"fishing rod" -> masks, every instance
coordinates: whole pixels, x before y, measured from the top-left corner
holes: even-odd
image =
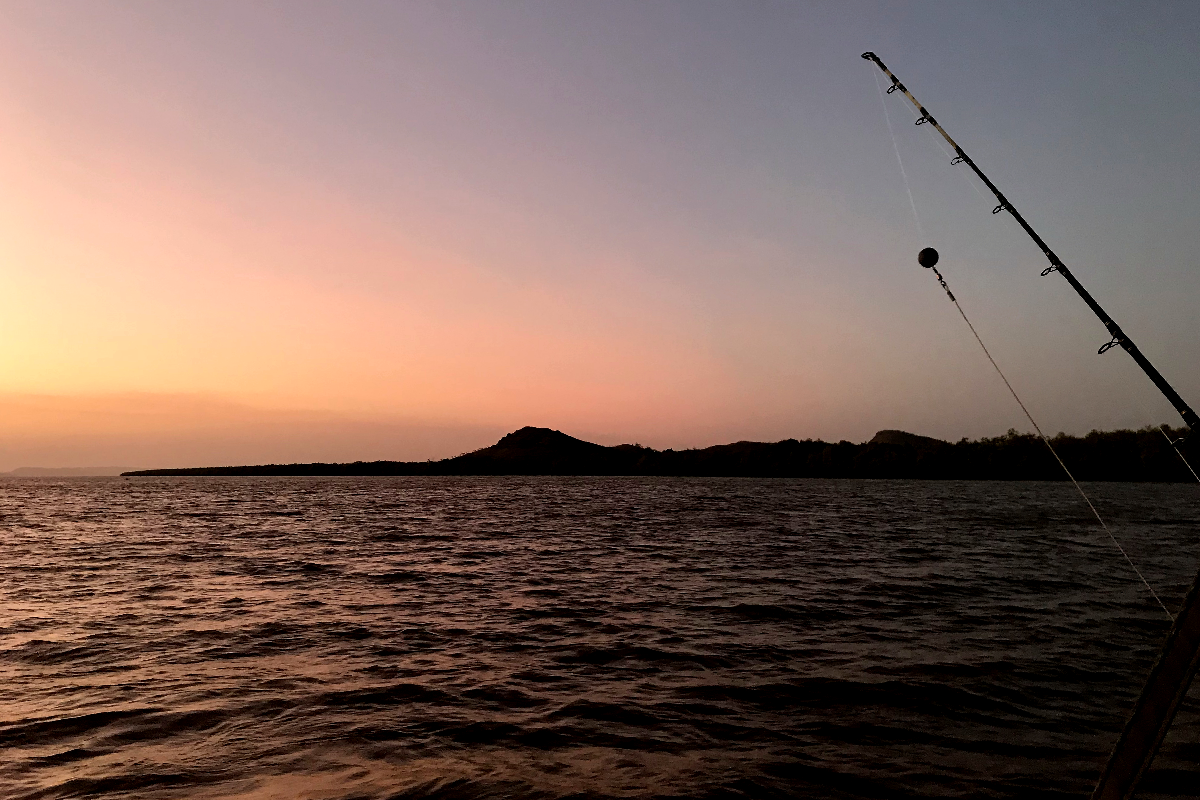
[[[1200,665],[1200,576],[1198,572],[1168,633],[1157,662],[1152,668],[1142,692],[1091,796],[1092,800],[1131,800],[1138,783],[1151,764]],[[1040,274],[1060,273],[1083,299],[1105,326],[1113,338],[1097,350],[1100,355],[1118,345],[1124,348],[1180,414],[1191,432],[1200,431],[1200,419],[1115,322],[1085,289],[1066,266],[977,165],[873,52],[864,52],[862,58],[875,63],[892,82],[886,93],[901,91],[920,112],[916,125],[931,124],[957,153],[951,164],[967,164],[995,196],[999,203],[992,213],[1008,211],[1046,256],[1051,265]],[[937,260],[936,252],[929,248],[917,257],[922,266],[932,266]]]
[[[957,153],[951,163],[968,165],[995,196],[999,203],[993,210],[993,215],[1007,210],[1046,256],[1051,265],[1040,273],[1044,276],[1054,272],[1060,274],[1082,298],[1106,327],[1112,339],[1099,348],[1098,353],[1102,354],[1118,345],[1122,346],[1174,407],[1192,431],[1200,430],[1200,416],[1185,402],[1132,341],[1081,284],[1062,261],[1029,224],[1005,196],[912,94],[873,52],[862,53],[862,58],[874,62],[892,82],[886,93],[901,91],[921,113],[916,125],[931,124]]]

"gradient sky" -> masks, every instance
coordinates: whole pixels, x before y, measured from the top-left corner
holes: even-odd
[[[337,2],[0,2],[0,466],[176,466],[274,461],[444,457],[481,446],[524,424],[553,427],[595,441],[681,448],[744,439],[816,438],[862,440],[887,427],[957,440],[1029,426],[915,253],[924,244],[939,248],[945,276],[1044,430],[1074,432],[1180,421],[1122,351],[1095,356],[1107,334],[1060,277],[1040,278],[1042,254],[943,154],[896,94],[886,99],[925,232],[917,234],[871,67],[858,54],[875,50],[1011,199],[1187,400],[1199,405],[1200,97],[1196,91],[1200,6],[1193,3]]]

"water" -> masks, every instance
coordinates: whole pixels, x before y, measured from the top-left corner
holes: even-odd
[[[478,478],[290,479],[26,479],[0,481],[0,795],[7,797],[203,798],[918,797],[1086,797],[1154,657],[1168,623],[1067,484],[878,481]],[[1101,511],[1169,606],[1176,607],[1200,560],[1200,486],[1093,485]],[[1200,706],[1192,699],[1181,714],[1147,786],[1158,797],[1200,795]]]

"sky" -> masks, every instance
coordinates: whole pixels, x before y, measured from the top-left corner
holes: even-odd
[[[884,96],[863,51],[874,50],[1005,193],[1187,401],[1199,405],[1200,95],[1194,91],[1200,4],[1020,2],[405,2],[0,0],[0,466],[182,466],[293,461],[443,458],[480,447],[523,425],[551,427],[592,441],[680,448],[793,437],[859,441],[893,428],[954,440],[1030,427],[916,252],[936,246],[943,274],[1041,427],[1052,434],[1180,421],[1122,350],[1096,356],[1108,334],[1059,276],[1039,277],[1045,258],[962,166],[952,166],[899,94]]]

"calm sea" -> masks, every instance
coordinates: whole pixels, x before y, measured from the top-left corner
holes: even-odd
[[[1156,654],[1168,622],[1067,484],[716,479],[540,478],[211,479],[8,479],[0,487],[0,796],[23,798],[555,798],[616,797],[1047,798],[1086,797]],[[1200,564],[1200,485],[1097,484],[1089,487],[1130,554],[1173,609]],[[1147,784],[1146,797],[1200,796],[1200,694],[1194,689]]]

